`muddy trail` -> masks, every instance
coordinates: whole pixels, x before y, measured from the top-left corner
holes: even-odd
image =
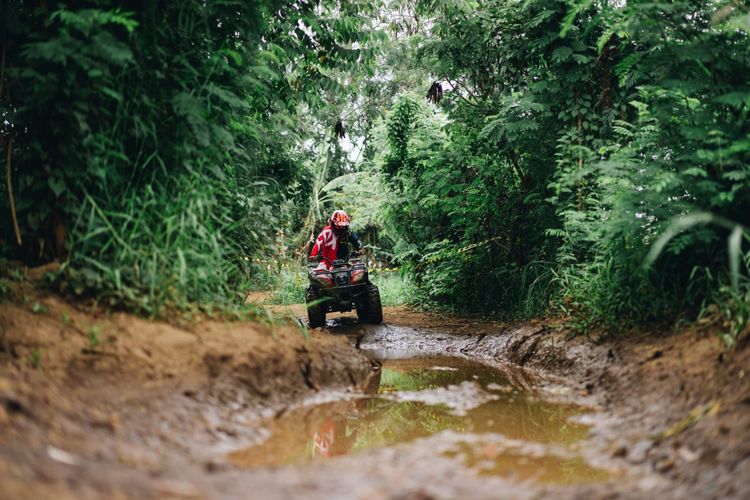
[[[311,330],[306,338],[298,323],[199,320],[178,324],[161,323],[75,305],[25,284],[0,306],[0,498],[428,498],[659,497],[748,498],[750,488],[743,479],[750,473],[750,390],[747,348],[725,353],[709,323],[676,335],[629,336],[614,340],[596,336],[571,336],[563,326],[544,321],[508,324],[450,317],[392,308],[385,311],[385,324],[365,327],[349,316],[334,317],[323,329]],[[298,318],[304,311],[294,307],[275,311]]]

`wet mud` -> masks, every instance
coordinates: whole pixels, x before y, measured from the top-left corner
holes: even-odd
[[[747,403],[747,352],[723,353],[706,330],[689,332],[680,337],[650,337],[621,342],[582,336],[573,338],[550,322],[506,324],[387,308],[384,326],[360,325],[346,315],[332,317],[325,328],[310,331],[306,339],[296,323],[288,326],[206,320],[179,326],[147,321],[120,314],[92,312],[29,288],[22,299],[0,305],[0,498],[412,498],[747,497],[748,486],[740,479],[750,472]],[[299,311],[287,309],[284,314],[300,317]]]
[[[554,484],[606,481],[609,472],[591,466],[575,453],[575,445],[588,435],[588,427],[571,421],[571,417],[587,410],[576,405],[548,402],[523,388],[513,386],[503,372],[465,358],[451,357],[419,357],[384,360],[363,394],[346,400],[303,406],[261,423],[269,435],[261,443],[227,455],[231,462],[246,467],[306,464],[331,458],[404,443],[450,431],[462,435],[466,440],[443,452],[444,456],[453,458],[480,475],[493,475],[525,481]],[[492,434],[494,439],[484,442],[485,434]]]

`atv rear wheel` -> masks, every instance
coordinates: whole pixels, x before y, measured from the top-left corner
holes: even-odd
[[[382,323],[383,317],[381,301],[378,286],[370,284],[368,287],[367,293],[368,301],[365,314],[367,323],[378,324]]]
[[[308,288],[305,293],[305,298],[307,309],[309,327],[314,328],[325,326],[326,314],[323,304],[320,303],[312,305],[310,304],[318,299],[318,295],[312,288]]]

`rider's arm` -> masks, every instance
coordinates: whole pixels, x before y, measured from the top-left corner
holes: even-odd
[[[353,232],[350,232],[350,242],[358,252],[362,247],[362,244],[360,240],[357,235]]]
[[[320,251],[324,242],[324,236],[322,232],[318,237],[314,245],[310,254],[310,257],[316,257]]]

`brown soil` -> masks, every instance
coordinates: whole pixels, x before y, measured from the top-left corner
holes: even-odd
[[[0,498],[182,496],[201,492],[201,476],[191,469],[208,470],[216,465],[203,460],[204,449],[229,440],[240,442],[249,431],[231,426],[218,416],[223,411],[275,411],[318,391],[320,387],[351,386],[365,380],[372,370],[369,360],[351,348],[345,338],[313,332],[307,340],[298,326],[264,325],[257,322],[225,322],[204,319],[178,326],[74,305],[25,283],[14,289],[12,298],[0,305]]]
[[[750,349],[725,352],[716,335],[717,325],[696,325],[677,335],[642,334],[607,340],[570,335],[550,321],[506,324],[386,308],[384,327],[361,327],[342,319],[330,330],[312,330],[306,340],[300,327],[204,319],[172,325],[74,304],[25,283],[15,286],[11,298],[0,305],[0,498],[235,498],[240,497],[273,498],[437,498],[558,497],[750,497],[750,486],[744,480],[750,473]],[[349,391],[368,382],[371,362],[351,345],[358,344],[461,354],[497,364],[518,363],[539,376],[558,396],[599,408],[587,445],[606,460],[644,472],[629,479],[584,486],[544,487],[465,475],[427,445],[381,449],[312,466],[245,470],[215,458],[256,439],[260,431],[253,418],[283,413],[288,406],[331,390]],[[275,311],[299,317],[305,316],[303,307],[274,307]]]

